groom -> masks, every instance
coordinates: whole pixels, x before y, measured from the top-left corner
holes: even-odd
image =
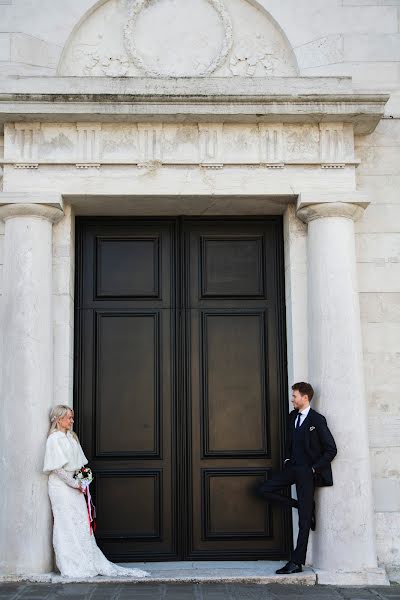
[[[315,513],[314,490],[315,486],[333,486],[331,463],[337,452],[335,442],[324,417],[309,406],[314,393],[313,387],[309,383],[299,382],[292,386],[292,402],[294,409],[289,416],[283,470],[278,472],[270,479],[262,484],[259,489],[259,493],[269,502],[277,502],[290,507],[298,507],[299,519],[299,530],[296,547],[292,553],[289,562],[282,568],[276,571],[277,574],[289,574],[301,572],[305,561],[310,527],[314,531],[316,526]],[[278,493],[292,484],[296,484],[297,500]]]

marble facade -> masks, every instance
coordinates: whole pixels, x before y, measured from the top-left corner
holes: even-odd
[[[0,574],[7,575],[42,573],[51,570],[50,519],[45,484],[39,468],[49,406],[73,401],[74,215],[284,215],[288,366],[288,380],[311,379],[317,389],[317,405],[329,420],[341,450],[334,464],[335,487],[320,492],[320,526],[313,536],[309,558],[323,583],[383,583],[400,570],[400,471],[400,405],[396,395],[399,380],[400,250],[399,153],[400,135],[400,3],[396,0],[151,0],[42,0],[40,4],[18,0],[0,1],[0,303],[2,416],[0,420],[1,481],[9,481],[17,464],[24,474],[11,491],[3,483],[0,498]]]

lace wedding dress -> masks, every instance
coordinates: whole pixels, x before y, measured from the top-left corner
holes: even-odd
[[[92,577],[96,575],[126,577],[145,577],[148,573],[138,569],[127,569],[114,564],[108,561],[97,545],[94,534],[90,532],[86,503],[84,495],[79,489],[79,483],[74,477],[74,473],[88,462],[77,439],[70,432],[64,433],[57,431],[49,436],[47,440],[44,467],[43,471],[49,475],[48,487],[54,520],[53,535],[53,542],[57,566],[62,576],[73,578],[83,578]]]

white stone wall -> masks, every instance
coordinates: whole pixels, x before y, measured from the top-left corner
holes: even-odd
[[[360,299],[363,333],[365,373],[369,417],[372,470],[379,558],[387,567],[389,573],[398,569],[400,562],[400,402],[398,393],[400,381],[400,123],[399,116],[400,103],[393,100],[384,119],[373,134],[357,140],[356,153],[362,162],[358,170],[358,186],[370,194],[371,204],[358,224],[356,238],[357,248]]]
[[[400,380],[400,57],[400,0],[260,0],[251,0],[253,10],[265,10],[265,23],[276,23],[281,31],[282,48],[292,48],[295,60],[291,65],[302,76],[352,75],[355,91],[387,91],[391,93],[385,116],[373,134],[356,138],[356,157],[362,161],[357,173],[358,187],[370,194],[371,204],[356,227],[359,286],[363,331],[365,371],[370,422],[370,436],[379,559],[393,572],[400,564],[400,405],[398,395]],[[105,3],[91,0],[0,0],[0,77],[15,75],[55,75],[63,52],[72,33],[88,11],[97,7],[106,11]],[[59,402],[71,403],[73,340],[72,334],[73,300],[73,217],[68,207],[65,219],[54,228],[54,300],[55,396]],[[289,209],[285,218],[287,269],[291,269],[292,281],[300,286],[305,264],[296,260],[296,247],[305,245],[304,225],[295,223]],[[288,335],[297,341],[305,328],[296,321],[296,306],[292,305],[288,320]],[[259,76],[263,71],[250,69],[253,57],[245,56],[237,69],[240,75]],[[301,376],[302,368],[294,362],[295,342],[289,357],[290,374]],[[1,286],[3,226],[0,222],[0,295]],[[106,63],[102,75],[121,74]],[[287,288],[288,300],[302,291]],[[224,76],[235,76],[231,69],[218,73]],[[341,410],[345,408],[345,399],[337,399]]]

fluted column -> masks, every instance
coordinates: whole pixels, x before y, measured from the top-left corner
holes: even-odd
[[[356,267],[354,221],[362,215],[364,209],[357,204],[342,202],[328,202],[304,206],[298,210],[298,216],[308,224],[308,295],[309,317],[309,378],[316,390],[315,408],[326,416],[338,446],[338,453],[333,463],[334,487],[322,488],[317,494],[317,529],[313,537],[313,566],[318,570],[320,582],[340,584],[383,583],[387,580],[384,570],[378,569],[375,542],[373,506],[367,425],[367,407],[364,385],[362,342]]]
[[[41,474],[48,424],[48,415],[52,402],[53,349],[52,320],[52,224],[62,217],[62,211],[58,208],[41,204],[19,204],[5,204],[0,207],[0,219],[5,220],[4,285],[2,304],[2,376],[0,434],[0,479],[2,488],[0,495],[0,574],[5,575],[24,575],[52,571],[51,516],[47,490],[47,478]]]

